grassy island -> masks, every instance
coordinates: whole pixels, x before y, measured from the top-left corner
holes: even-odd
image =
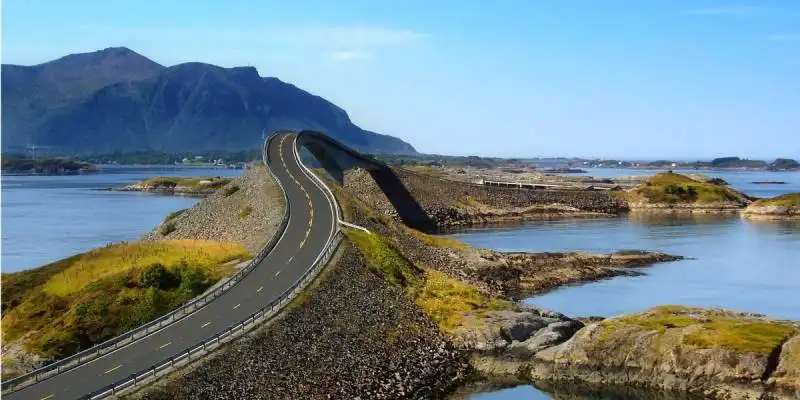
[[[233,179],[225,177],[213,177],[209,176],[193,177],[181,177],[166,176],[147,179],[131,185],[115,190],[141,192],[146,192],[181,195],[198,196],[202,197],[209,195],[219,189],[224,188],[226,196],[238,191],[240,187],[233,185],[229,185]]]
[[[761,199],[751,204],[744,210],[743,215],[745,218],[760,219],[786,219],[793,220],[800,219],[800,193],[789,193],[772,198]]]
[[[709,182],[701,182],[684,175],[670,172],[657,174],[642,185],[625,193],[624,196],[630,201],[644,201],[657,204],[683,204],[706,203],[731,203],[744,204],[746,200],[743,195],[725,186]]]
[[[762,199],[755,202],[752,206],[767,206],[790,207],[800,207],[800,192],[796,193],[790,193],[782,195],[772,198]]]
[[[63,357],[89,347],[163,315],[199,294],[235,269],[232,261],[250,258],[248,252],[239,244],[199,240],[170,240],[166,241],[126,243],[111,245],[67,258],[41,267],[19,272],[2,274],[2,319],[4,344],[22,339],[27,352],[49,357]]]
[[[200,177],[175,177],[168,176],[164,177],[156,177],[142,181],[137,184],[145,188],[160,189],[158,188],[168,189],[183,188],[186,190],[192,190],[215,189],[226,185],[232,180],[229,178],[204,176]]]

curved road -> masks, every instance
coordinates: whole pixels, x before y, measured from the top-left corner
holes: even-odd
[[[237,323],[278,297],[285,291],[309,269],[333,233],[337,220],[331,205],[324,193],[303,171],[294,155],[297,134],[284,133],[270,141],[268,152],[270,166],[274,174],[283,186],[291,206],[290,219],[284,232],[274,248],[257,267],[231,289],[205,307],[157,332],[81,366],[4,396],[8,400],[14,399],[55,400],[79,398],[150,366],[192,345],[199,343],[231,325]]]

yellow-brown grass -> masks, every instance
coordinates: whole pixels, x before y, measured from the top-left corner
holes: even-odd
[[[233,260],[250,258],[247,252],[240,244],[198,240],[172,240],[157,242],[123,243],[93,250],[34,269],[2,275],[2,317],[3,339],[6,343],[24,338],[24,345],[29,352],[52,357],[63,357],[136,327],[170,311],[196,296],[234,270]]]
[[[443,248],[466,249],[470,247],[463,242],[455,239],[439,236],[430,235],[412,228],[407,228],[407,231],[419,239],[426,244],[430,246]]]
[[[644,184],[620,195],[631,201],[646,199],[652,203],[707,203],[732,202],[744,204],[745,200],[742,195],[727,187],[710,183],[700,182],[684,175],[668,172],[655,175]]]
[[[91,283],[115,274],[124,273],[132,269],[141,269],[157,262],[168,268],[177,267],[182,263],[213,272],[216,266],[232,260],[247,257],[249,253],[239,244],[202,240],[169,240],[156,242],[141,242],[117,244],[89,251],[73,259],[69,267],[51,277],[44,285],[43,290],[50,295],[64,296],[83,289]]]
[[[426,268],[419,268],[408,260],[393,246],[379,235],[348,229],[346,233],[349,240],[354,243],[365,257],[370,268],[378,272],[391,283],[399,287],[425,312],[435,321],[443,332],[451,333],[463,323],[467,315],[487,311],[513,308],[512,303],[501,299],[488,296],[470,284],[451,278],[440,272]]]
[[[621,328],[633,326],[662,334],[669,329],[681,329],[694,326],[680,335],[682,343],[699,348],[723,348],[736,351],[769,354],[773,349],[798,331],[792,324],[785,322],[744,318],[729,312],[671,305],[656,307],[643,313],[628,315],[601,323],[606,328],[603,337],[608,337],[615,331]]]

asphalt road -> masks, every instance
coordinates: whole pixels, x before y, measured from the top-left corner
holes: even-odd
[[[242,320],[277,298],[308,270],[323,248],[332,233],[336,220],[332,208],[325,195],[302,170],[294,156],[295,134],[283,134],[271,141],[268,150],[270,167],[285,189],[290,203],[290,218],[284,234],[264,260],[239,283],[214,301],[193,314],[153,334],[72,370],[55,376],[3,397],[9,400],[26,399],[43,400],[76,399],[148,367],[170,356],[213,336],[220,331]]]

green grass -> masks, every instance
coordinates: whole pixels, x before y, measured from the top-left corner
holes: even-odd
[[[736,351],[768,354],[790,336],[797,332],[797,328],[788,323],[738,318],[727,312],[679,306],[660,306],[639,314],[627,315],[600,323],[606,328],[600,340],[609,338],[614,332],[622,328],[633,326],[663,334],[668,330],[690,328],[683,331],[681,335],[682,344],[704,349],[723,348]]]
[[[624,193],[624,196],[630,200],[645,199],[652,203],[701,203],[734,202],[742,203],[746,200],[738,193],[727,187],[710,183],[699,182],[684,175],[668,172],[657,174],[644,184],[629,192]]]
[[[45,356],[62,357],[76,352],[133,328],[168,312],[194,297],[234,270],[229,261],[249,258],[247,251],[238,244],[209,241],[171,240],[172,241],[124,243],[97,249],[30,270],[2,275],[3,312],[2,316],[3,340],[9,342],[25,337],[25,346],[28,351]]]
[[[369,267],[377,271],[391,283],[402,288],[415,287],[424,279],[423,271],[415,266],[387,241],[376,234],[370,234],[357,230],[347,229],[346,234],[348,238],[351,242],[355,243],[367,260]]]
[[[224,188],[224,194],[226,197],[231,195],[235,193],[240,190],[239,186],[235,185],[231,185]]]
[[[158,230],[160,234],[165,236],[173,232],[177,229],[176,226],[175,222],[171,220],[168,220],[162,224],[158,229]]]
[[[242,219],[244,219],[251,215],[253,210],[251,206],[249,205],[247,205],[240,211],[239,216]]]
[[[752,204],[755,206],[770,206],[793,207],[800,207],[800,193],[790,193],[771,198],[759,200]]]
[[[189,209],[182,209],[170,213],[167,215],[164,221],[164,222],[168,222],[176,218]]]
[[[439,236],[430,235],[412,228],[407,228],[408,232],[422,241],[426,244],[430,246],[443,248],[466,249],[470,247],[463,242],[455,239]]]
[[[174,177],[169,176],[165,177],[155,177],[141,182],[140,184],[157,188],[161,187],[172,188],[179,186],[193,190],[216,189],[228,184],[233,179],[229,178],[204,176],[202,177]]]
[[[415,266],[387,241],[377,234],[369,234],[356,230],[349,229],[345,231],[349,240],[356,245],[365,257],[370,268],[382,275],[387,281],[399,287],[425,312],[435,321],[443,332],[451,333],[464,323],[464,317],[469,314],[480,314],[490,310],[513,309],[512,303],[498,298],[493,298],[482,293],[475,287],[434,270]]]

